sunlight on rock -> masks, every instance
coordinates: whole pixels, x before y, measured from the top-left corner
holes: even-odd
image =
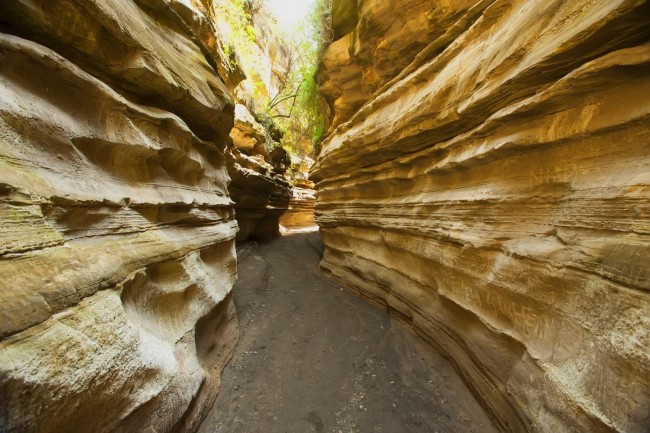
[[[650,6],[649,0],[75,0],[13,0],[0,2],[0,432],[25,433],[363,432],[528,433],[647,433],[650,429]]]

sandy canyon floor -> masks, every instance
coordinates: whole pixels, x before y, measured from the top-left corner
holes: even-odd
[[[270,243],[245,245],[239,248],[239,276],[234,292],[240,323],[240,340],[231,361],[224,372],[222,387],[216,403],[200,429],[200,433],[368,433],[435,432],[490,433],[495,431],[487,415],[448,361],[385,312],[348,293],[327,279],[318,267],[322,246],[319,234],[302,232],[286,235]]]

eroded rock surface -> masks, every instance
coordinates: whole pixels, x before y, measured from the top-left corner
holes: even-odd
[[[453,360],[504,432],[647,432],[650,428],[650,253],[649,233],[650,131],[650,8],[647,2],[618,0],[603,2],[502,0],[445,2],[447,7],[419,1],[412,11],[400,1],[359,1],[357,26],[330,46],[325,54],[324,91],[333,104],[335,129],[330,131],[311,176],[317,183],[316,215],[326,246],[322,265],[336,280],[399,316]]]
[[[416,60],[416,64],[429,59],[439,53],[465,31],[480,17],[482,11],[494,0],[458,0],[450,2],[432,2],[420,0],[407,0],[397,3],[385,0],[371,1],[338,0],[333,2],[332,19],[332,30],[335,41],[328,46],[322,57],[323,66],[320,71],[321,92],[328,103],[332,114],[331,125],[336,126],[348,120],[359,108],[392,79],[415,69],[411,63]]]
[[[188,2],[166,0],[34,1],[0,2],[0,216],[0,430],[15,432],[144,432],[193,431],[217,393],[220,372],[236,339],[237,327],[230,292],[236,273],[234,242],[237,226],[227,188],[229,180],[224,152],[233,120],[234,103],[215,66],[216,46],[203,39],[211,20]]]
[[[250,28],[255,31],[256,39],[246,47],[249,51],[243,60],[248,76],[237,85],[229,87],[236,99],[234,126],[230,133],[232,144],[227,150],[227,160],[228,172],[232,180],[229,186],[232,198],[235,203],[236,217],[240,229],[237,237],[237,241],[269,239],[279,235],[279,218],[288,209],[291,196],[291,185],[286,173],[292,162],[279,143],[282,136],[277,128],[270,126],[270,118],[266,127],[261,124],[260,113],[264,113],[263,101],[276,94],[285,81],[288,68],[287,50],[283,45],[271,16],[264,7],[250,11],[251,4],[246,4]],[[218,21],[222,34],[232,34],[234,30],[229,22],[222,17]],[[237,49],[237,38],[230,41],[235,54]],[[215,4],[225,5],[229,0],[216,0]]]
[[[227,150],[227,165],[231,180],[229,190],[234,201],[239,230],[237,240],[241,241],[250,239],[259,240],[271,239],[279,234],[279,218],[288,209],[291,196],[291,185],[285,174],[290,162],[284,150],[278,146],[270,153],[265,149],[268,138],[264,129],[254,118],[245,106],[237,103],[234,127],[231,133],[233,144]]]
[[[287,211],[280,217],[280,224],[285,228],[289,230],[309,227],[313,227],[317,224],[315,223],[314,210],[315,198],[314,183],[307,181],[301,182],[294,182],[292,189],[292,196]]]

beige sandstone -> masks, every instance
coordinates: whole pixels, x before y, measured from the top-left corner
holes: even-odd
[[[34,1],[0,2],[0,184],[0,350],[0,430],[15,432],[144,432],[193,431],[217,394],[220,373],[238,334],[230,291],[237,272],[234,245],[237,226],[227,188],[229,180],[224,153],[233,121],[234,104],[215,66],[216,47],[201,39],[200,29],[212,24],[189,3],[168,0]]]
[[[238,103],[235,108],[235,114],[234,125],[230,135],[233,140],[234,146],[240,151],[250,156],[258,155],[264,158],[268,159],[268,153],[263,145],[267,142],[266,134],[263,127],[255,119],[246,106]]]
[[[245,106],[237,103],[235,111],[235,120],[231,135],[233,146],[229,147],[227,153],[227,165],[231,180],[229,190],[234,201],[239,230],[237,237],[237,241],[271,239],[279,234],[279,218],[288,208],[291,195],[289,181],[285,176],[286,162],[282,157],[275,161],[266,149],[267,137],[263,127],[255,119]]]
[[[405,0],[398,3],[382,0],[338,0],[333,2],[332,26],[334,41],[326,49],[322,57],[322,66],[319,72],[322,93],[333,115],[332,125],[337,126],[346,121],[383,86],[398,75],[406,72],[414,60],[420,61],[427,60],[440,52],[477,20],[492,0],[464,0],[442,1]]]
[[[316,225],[314,216],[315,192],[313,189],[314,183],[307,181],[305,182],[295,182],[292,189],[292,196],[288,206],[288,210],[281,216],[279,222],[281,226],[288,230],[312,227]]]
[[[275,130],[266,131],[253,114],[257,110],[262,113],[262,100],[277,93],[286,79],[288,64],[288,53],[277,33],[277,29],[265,7],[257,10],[247,10],[251,20],[250,24],[256,35],[255,42],[242,61],[247,62],[246,69],[250,76],[237,85],[230,87],[236,98],[234,125],[230,133],[232,145],[228,147],[226,156],[228,171],[231,178],[229,189],[232,199],[235,203],[235,213],[239,228],[237,241],[256,240],[268,240],[280,234],[279,218],[288,209],[291,196],[291,185],[286,173],[291,163],[287,154],[278,142],[281,137]],[[222,16],[218,21],[219,34],[232,35],[233,30]],[[230,0],[215,0],[215,4]]]
[[[649,242],[650,8],[644,0],[576,1],[477,0],[441,1],[335,1],[335,40],[324,54],[320,80],[332,114],[332,127],[312,174],[318,189],[317,217],[326,246],[322,267],[344,285],[391,311],[452,360],[503,432],[644,432],[650,429],[650,264]],[[0,430],[20,432],[144,432],[193,431],[217,393],[220,373],[238,334],[230,291],[236,274],[234,240],[277,235],[279,222],[289,228],[308,224],[314,198],[307,183],[292,188],[285,174],[289,162],[282,150],[265,151],[263,130],[243,105],[236,107],[229,93],[240,85],[240,103],[250,103],[242,71],[225,53],[212,0],[18,0],[0,3],[0,397]],[[278,90],[285,52],[270,41],[271,27],[258,19],[266,92]]]
[[[334,123],[311,174],[317,189],[316,217],[326,244],[322,267],[343,285],[394,313],[453,361],[504,432],[647,432],[650,428],[650,273],[649,215],[650,207],[650,6],[645,1],[615,0],[605,2],[504,0],[464,2],[421,2],[412,12],[397,0],[360,1],[356,29],[333,43],[324,54],[324,91],[334,102]],[[351,79],[358,80],[347,88],[340,87]],[[385,62],[395,58],[395,69]]]

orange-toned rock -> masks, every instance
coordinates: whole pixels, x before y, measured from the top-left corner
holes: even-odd
[[[316,226],[314,214],[315,193],[312,182],[296,183],[292,189],[292,196],[288,206],[288,210],[282,215],[279,221],[282,227],[288,230],[302,229],[303,228],[312,227]]]
[[[401,1],[361,1],[356,31],[333,43],[325,54],[325,92],[338,87],[335,124],[311,173],[317,189],[316,216],[324,238],[325,253],[322,265],[337,281],[399,316],[453,360],[504,432],[646,432],[650,427],[650,248],[649,237],[650,45],[650,7],[646,1],[550,1],[500,0],[485,2],[444,2],[451,6],[411,12]],[[425,26],[425,15],[440,22],[440,32]],[[358,80],[348,91],[336,83],[347,81],[346,73]],[[348,37],[348,58],[338,45]],[[356,59],[357,54],[365,54],[366,64]],[[390,9],[390,15],[372,12]]]
[[[405,0],[398,3],[386,0],[365,0],[357,2],[348,0],[333,1],[332,21],[334,42],[329,45],[323,54],[319,78],[322,93],[330,107],[332,128],[347,121],[356,111],[385,85],[399,75],[404,75],[413,70],[413,66],[429,60],[443,50],[480,18],[482,11],[494,1],[460,0],[441,2],[431,2],[419,0]]]

